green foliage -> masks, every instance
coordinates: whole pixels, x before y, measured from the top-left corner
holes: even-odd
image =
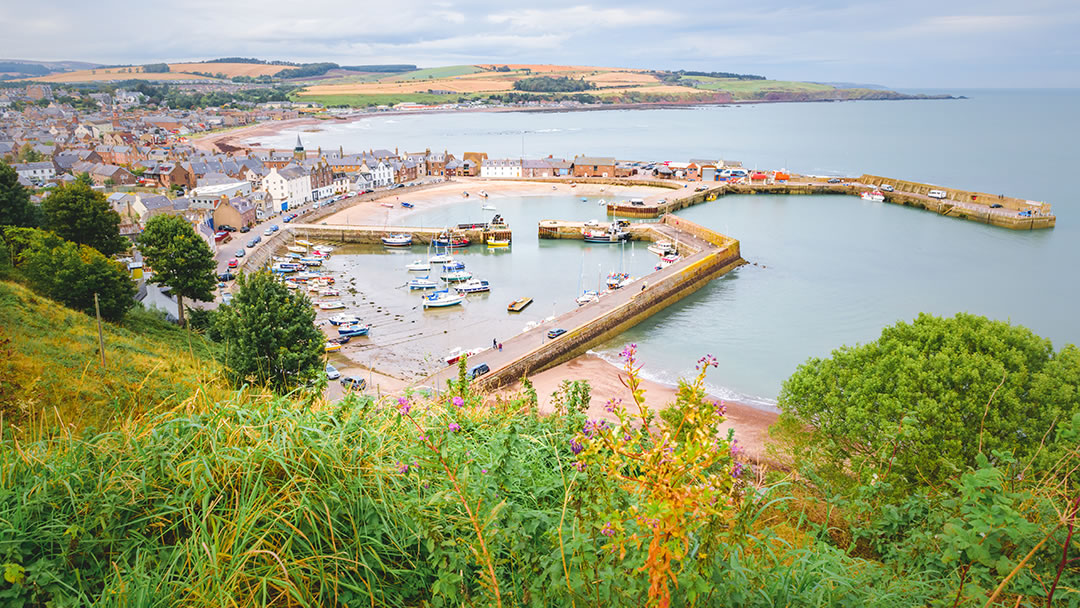
[[[29,143],[25,143],[20,147],[16,156],[15,160],[20,163],[39,162],[45,159],[41,153],[34,149],[33,145]],[[37,100],[40,101],[45,101],[47,106],[48,100]]]
[[[322,63],[314,63],[304,64],[298,67],[284,69],[273,75],[277,78],[286,79],[300,78],[323,75],[330,70],[339,69],[338,63],[324,62]]]
[[[978,453],[1008,452],[1023,462],[1041,450],[1041,441],[1058,421],[1069,420],[1080,408],[1077,380],[1080,375],[1080,356],[1071,345],[1055,355],[1050,343],[1027,329],[962,313],[949,320],[923,314],[910,324],[901,322],[884,330],[880,339],[863,346],[838,348],[829,359],[809,359],[785,382],[778,402],[788,429],[800,434],[803,425],[815,428],[794,455],[797,462],[851,474],[860,482],[887,481],[899,496],[924,485],[937,486],[961,471],[975,466]]]
[[[55,233],[64,239],[95,248],[107,257],[129,249],[130,242],[119,234],[120,215],[113,209],[103,194],[92,189],[83,183],[77,181],[54,189],[42,204],[44,219],[42,227]]]
[[[119,320],[134,304],[135,286],[122,265],[105,257],[95,249],[66,241],[55,235],[38,230],[10,228],[4,232],[4,241],[16,269],[34,291],[74,309],[91,315],[95,313],[94,294],[98,294],[100,311],[103,318],[114,321]]]
[[[162,214],[149,218],[138,240],[138,246],[146,261],[153,270],[153,282],[170,286],[177,297],[181,325],[183,325],[183,298],[205,301],[212,299],[216,281],[215,275],[216,261],[208,244],[197,234],[192,226],[183,217]]]
[[[213,331],[226,350],[225,363],[231,381],[237,385],[251,383],[267,386],[277,392],[284,393],[301,386],[323,387],[327,381],[323,372],[324,334],[314,326],[315,312],[307,298],[301,294],[294,293],[265,271],[250,275],[241,274],[236,281],[237,290],[231,304],[219,307]]]
[[[542,76],[522,79],[515,81],[513,85],[514,89],[519,91],[538,92],[574,92],[592,90],[597,88],[595,84],[582,78],[576,79],[565,77],[554,77]]]
[[[0,160],[0,226],[36,227],[40,221],[40,211],[38,207],[30,202],[30,192],[18,182],[18,176],[14,168]]]
[[[154,63],[142,66],[142,71],[146,73],[166,73],[170,72],[170,66],[166,63]]]

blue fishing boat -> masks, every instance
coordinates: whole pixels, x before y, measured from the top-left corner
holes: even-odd
[[[414,204],[407,202],[402,202],[401,205],[402,207],[407,208],[414,208]]]
[[[357,324],[341,326],[338,329],[339,336],[347,336],[351,337],[358,336],[367,336],[371,328],[371,324],[365,324],[363,325]]]
[[[426,276],[424,277],[418,277],[410,280],[407,284],[410,290],[416,290],[435,289],[440,285]]]

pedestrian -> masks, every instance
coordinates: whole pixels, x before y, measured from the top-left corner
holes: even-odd
[[[647,287],[647,281],[643,281],[641,291],[644,291]]]
[[[493,348],[496,349],[498,348],[499,344],[497,340],[498,339],[493,338]]]
[[[499,343],[498,344],[498,351],[500,352],[503,350],[503,346],[501,342]]]

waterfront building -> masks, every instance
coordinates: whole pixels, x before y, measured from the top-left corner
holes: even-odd
[[[518,159],[484,159],[481,164],[480,171],[480,177],[487,178],[518,178],[522,177],[522,161]]]
[[[285,211],[308,202],[312,201],[312,194],[310,174],[302,167],[297,165],[291,165],[282,169],[272,168],[269,173],[263,180],[263,188],[271,197],[281,211]]]
[[[614,157],[592,157],[580,156],[574,158],[573,165],[573,177],[614,177],[616,173],[615,169],[616,161]]]

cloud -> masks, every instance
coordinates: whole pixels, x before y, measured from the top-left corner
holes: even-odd
[[[682,20],[678,12],[649,9],[637,9],[629,5],[619,8],[600,9],[584,5],[566,8],[526,9],[489,15],[486,19],[490,23],[528,30],[554,30],[637,27],[663,23],[672,24]]]

